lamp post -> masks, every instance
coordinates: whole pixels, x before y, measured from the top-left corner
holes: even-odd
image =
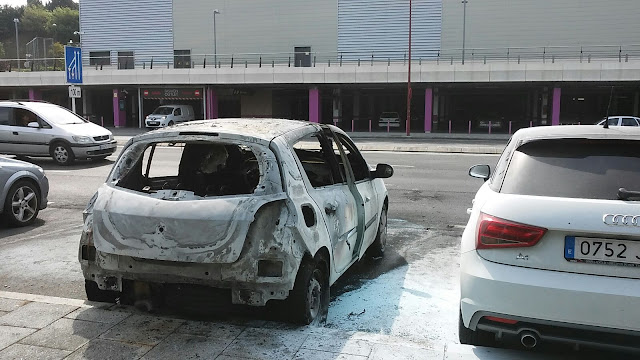
[[[466,27],[466,9],[468,1],[469,0],[462,0],[463,6],[463,24],[462,45],[462,64],[466,63],[465,62],[465,57]]]
[[[82,35],[86,34],[82,31],[74,31],[74,35],[78,35],[79,37],[80,48],[81,46],[82,48]]]
[[[408,90],[407,91],[407,108],[406,131],[406,135],[410,136],[411,107],[412,90],[411,87],[411,53],[412,45],[411,47],[412,33],[412,0],[409,0],[409,23],[408,54],[408,81],[407,86]]]
[[[216,24],[216,14],[220,14],[220,12],[218,9],[214,9],[213,14],[213,26],[214,46],[214,67],[217,67],[217,43]]]
[[[18,27],[18,23],[20,23],[19,19],[18,18],[14,18],[13,21],[15,25],[16,46],[16,54],[18,66],[18,71],[20,71],[20,63],[19,44]]]

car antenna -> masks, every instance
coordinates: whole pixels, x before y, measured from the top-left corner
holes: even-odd
[[[611,89],[609,101],[608,105],[605,119],[603,128],[608,129],[609,127],[608,119],[609,115],[610,108],[613,95],[614,87],[613,85],[611,88]]]

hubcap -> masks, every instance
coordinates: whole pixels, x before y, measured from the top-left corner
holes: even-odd
[[[316,269],[313,273],[308,289],[308,296],[307,298],[309,303],[308,305],[311,316],[314,320],[317,317],[320,311],[321,304],[321,300],[322,286],[320,282],[321,276],[320,271]]]
[[[57,146],[54,150],[54,156],[57,161],[63,163],[67,162],[69,155],[65,147],[61,146]]]
[[[35,193],[30,187],[26,186],[22,186],[13,194],[11,202],[12,208],[12,212],[15,219],[21,222],[27,222],[32,219],[35,215],[37,207],[37,198]]]

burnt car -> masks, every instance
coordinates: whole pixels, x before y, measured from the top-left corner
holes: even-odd
[[[107,179],[90,201],[84,213],[84,227],[80,242],[79,256],[89,300],[112,301],[117,297],[136,303],[150,304],[164,298],[176,286],[194,286],[229,290],[232,303],[264,307],[269,300],[285,300],[294,321],[306,324],[326,320],[330,286],[353,264],[366,255],[381,256],[386,247],[388,195],[382,179],[393,175],[392,166],[380,164],[372,171],[350,138],[339,128],[299,121],[264,119],[225,119],[186,123],[136,136],[127,143]],[[174,166],[164,166],[173,159]]]

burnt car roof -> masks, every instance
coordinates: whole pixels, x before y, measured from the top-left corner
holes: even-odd
[[[179,124],[169,127],[152,131],[136,136],[135,140],[144,140],[166,134],[173,134],[187,132],[191,134],[198,133],[206,134],[213,133],[232,135],[239,135],[251,137],[263,140],[268,142],[282,135],[315,124],[306,121],[277,119],[255,118],[248,119],[244,118],[236,118],[232,119],[224,119],[193,121]]]
[[[632,140],[640,140],[640,127],[629,127],[613,126],[605,129],[600,125],[564,125],[562,126],[544,126],[522,129],[517,131],[514,135],[514,139],[522,143],[526,143],[532,141],[547,139],[560,139],[564,138],[569,139],[609,139]]]

